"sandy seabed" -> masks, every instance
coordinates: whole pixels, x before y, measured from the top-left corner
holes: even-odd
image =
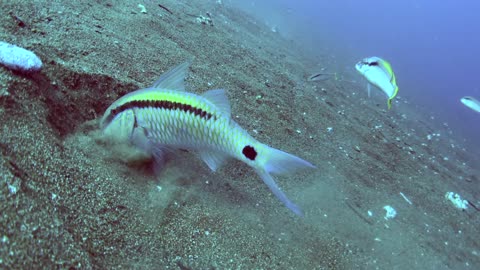
[[[162,1],[161,6],[155,1],[142,1],[148,13],[142,13],[136,1],[1,1],[0,6],[0,39],[32,50],[44,61],[41,73],[25,75],[0,67],[0,268],[7,269],[377,269],[480,269],[479,212],[471,205],[467,211],[456,210],[443,196],[448,190],[459,194],[479,206],[479,161],[448,127],[431,121],[427,114],[400,96],[390,112],[380,95],[367,99],[363,86],[344,80],[306,81],[319,62],[328,67],[332,58],[306,55],[299,47],[242,12],[210,1]],[[147,165],[127,163],[98,139],[98,119],[114,100],[131,91],[149,86],[164,72],[185,60],[193,60],[187,80],[187,91],[201,93],[209,89],[226,88],[232,107],[232,117],[259,141],[299,156],[315,164],[317,169],[275,178],[290,198],[305,210],[305,218],[297,217],[279,202],[252,169],[234,159],[213,173],[194,153],[181,151],[169,159],[160,176],[150,173]],[[385,204],[397,210],[396,218],[385,220]]]

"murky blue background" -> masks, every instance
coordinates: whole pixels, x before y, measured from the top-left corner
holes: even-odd
[[[330,1],[308,0],[279,0],[247,1],[233,0],[229,3],[237,5],[261,18],[265,23],[272,27],[277,27],[279,33],[302,44],[313,55],[328,55],[336,59],[338,65],[332,68],[341,73],[354,74],[354,64],[362,58],[372,56],[382,57],[391,63],[396,74],[400,91],[399,96],[408,98],[412,106],[421,107],[423,111],[435,117],[432,121],[448,124],[459,138],[467,140],[467,145],[472,146],[472,151],[480,151],[480,115],[463,106],[459,99],[464,96],[473,96],[480,100],[480,18],[478,14],[480,2],[471,0],[460,1],[446,0],[441,1],[425,0],[418,1],[346,0]],[[356,80],[362,81],[359,75]]]

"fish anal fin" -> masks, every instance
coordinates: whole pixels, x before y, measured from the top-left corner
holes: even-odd
[[[212,171],[216,171],[225,161],[228,157],[228,156],[222,153],[215,151],[210,151],[204,150],[199,152],[201,158],[208,166]]]

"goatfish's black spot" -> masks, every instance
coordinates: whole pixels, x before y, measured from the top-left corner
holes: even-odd
[[[370,66],[377,66],[380,64],[377,62],[371,62],[367,64]]]
[[[242,152],[246,158],[247,158],[253,161],[256,158],[257,154],[256,150],[252,147],[252,146],[248,145],[243,148]]]
[[[213,116],[212,114],[199,108],[195,107],[191,105],[178,102],[174,102],[165,100],[138,100],[136,101],[131,101],[124,104],[111,110],[109,115],[107,118],[107,122],[111,122],[115,116],[129,109],[136,108],[154,108],[170,110],[179,110],[198,116],[207,120],[211,119]]]

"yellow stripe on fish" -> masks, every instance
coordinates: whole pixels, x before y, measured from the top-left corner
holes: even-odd
[[[309,162],[261,143],[253,138],[230,117],[230,106],[224,90],[220,89],[207,91],[202,96],[184,91],[184,79],[189,66],[188,62],[178,66],[160,77],[152,87],[135,91],[124,96],[113,103],[106,111],[100,122],[103,133],[113,140],[130,143],[146,152],[150,153],[160,165],[166,148],[176,148],[196,150],[211,169],[215,171],[229,156],[240,160],[252,167],[277,197],[291,210],[298,215],[302,214],[300,208],[289,200],[276,184],[270,173],[282,174],[304,168],[315,168]]]

